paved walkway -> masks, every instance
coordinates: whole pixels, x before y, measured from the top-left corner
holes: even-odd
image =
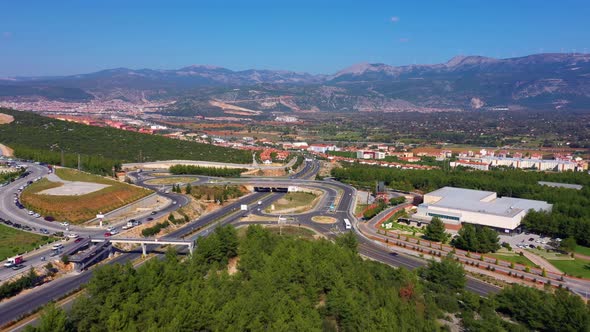
[[[537,255],[526,250],[516,249],[515,248],[515,252],[519,253],[522,252],[524,256],[537,265],[541,268],[545,268],[546,272],[550,272],[558,274],[563,274],[563,272],[558,269],[550,263],[545,259]]]

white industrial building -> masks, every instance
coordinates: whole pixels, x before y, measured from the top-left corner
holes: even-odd
[[[438,217],[447,224],[455,224],[468,223],[492,227],[507,233],[511,232],[520,226],[521,221],[529,210],[539,210],[551,211],[552,205],[542,201],[505,197],[498,198],[496,192],[483,191],[450,187],[444,187],[440,189],[424,195],[424,202],[419,205],[415,217],[421,219],[430,220],[434,217]]]

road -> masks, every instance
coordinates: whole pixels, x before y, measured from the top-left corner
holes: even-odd
[[[320,208],[306,213],[297,215],[297,222],[314,229],[332,238],[345,231],[342,221],[345,217],[352,221],[356,220],[351,211],[354,208],[356,193],[354,188],[336,181],[315,181],[306,179],[314,177],[319,167],[317,161],[307,163],[300,172],[287,179],[218,179],[222,182],[242,184],[246,183],[279,186],[286,185],[307,186],[320,188],[331,193]],[[239,224],[244,212],[240,210],[240,205],[247,204],[251,213],[257,213],[258,207],[262,211],[285,193],[252,193],[220,209],[201,217],[182,228],[172,232],[163,238],[184,238],[194,240],[211,233],[215,227],[232,223]],[[92,269],[79,274],[60,279],[39,287],[32,291],[15,297],[0,304],[0,326],[31,311],[48,302],[56,299],[78,288],[92,277]],[[368,258],[393,266],[414,269],[427,264],[423,260],[400,253],[391,254],[391,249],[386,248],[362,235],[355,226],[355,233],[359,241],[359,253]],[[468,278],[467,289],[481,295],[497,292],[498,288],[476,279]],[[124,253],[107,262],[107,264],[123,263],[140,257],[141,250],[128,253]],[[327,215],[337,218],[338,222],[332,225],[314,223],[311,218],[317,215]],[[341,196],[334,212],[326,210],[326,205],[333,204],[337,194]],[[138,176],[138,184],[142,184],[147,179],[143,176]],[[208,182],[210,178],[200,176],[199,183]],[[157,246],[153,245],[147,248],[152,251]]]

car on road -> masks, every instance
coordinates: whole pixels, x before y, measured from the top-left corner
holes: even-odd
[[[149,214],[154,215],[158,214],[157,213],[157,211],[153,211]]]
[[[534,241],[534,238],[529,238],[528,241]]]
[[[71,233],[67,235],[67,237],[72,238],[77,238],[79,237],[78,234],[74,233]]]
[[[12,266],[12,269],[15,270],[19,270],[25,267],[25,265],[23,264],[20,264]]]
[[[83,239],[79,237],[77,238],[76,239],[74,242],[77,243],[81,241]]]
[[[60,224],[65,227],[68,227],[69,225],[69,223],[67,222],[61,222]]]
[[[118,234],[118,230],[116,229],[114,229],[110,231],[111,235],[115,235]]]
[[[40,218],[41,216],[39,213],[35,213],[34,216],[36,218]]]
[[[44,219],[46,221],[51,222],[55,221],[55,218],[52,216],[45,216]]]
[[[172,204],[175,205],[178,203],[175,201],[173,201]]]
[[[29,210],[27,213],[30,215],[34,215],[36,213],[34,212]]]
[[[531,244],[530,243],[529,248],[534,249],[535,247],[535,246]]]
[[[52,249],[55,250],[61,250],[63,248],[63,244],[61,243],[55,243],[57,244],[53,244]]]
[[[112,233],[110,232],[105,232],[104,235],[104,237],[108,237],[112,236]]]
[[[112,226],[110,226],[106,228],[107,232],[110,232],[116,228]]]
[[[44,234],[49,234],[49,231],[48,230],[43,228],[44,229],[40,229],[40,232]]]

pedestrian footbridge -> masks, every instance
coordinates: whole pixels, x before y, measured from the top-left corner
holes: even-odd
[[[147,245],[172,245],[187,246],[191,255],[194,249],[194,241],[182,240],[177,239],[159,238],[128,238],[108,237],[106,238],[102,237],[100,238],[92,238],[91,241],[94,242],[104,242],[106,241],[112,243],[140,244],[142,248],[142,252],[144,256],[147,254]]]

